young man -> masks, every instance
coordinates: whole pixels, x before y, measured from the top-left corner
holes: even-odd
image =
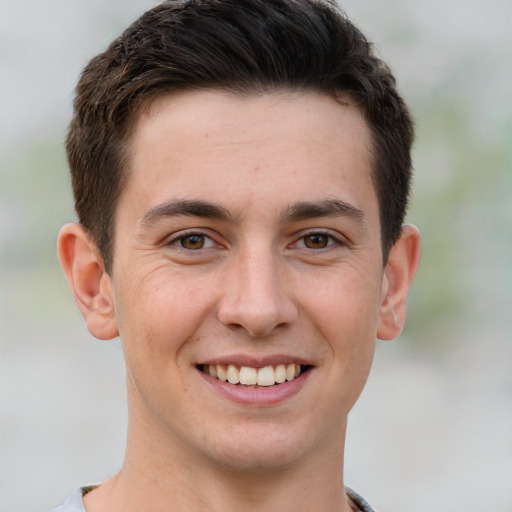
[[[373,510],[362,498],[344,487],[343,466],[346,420],[368,377],[377,338],[392,339],[400,333],[404,322],[406,295],[419,260],[419,234],[415,227],[402,225],[408,197],[411,166],[412,122],[388,68],[372,52],[371,45],[331,2],[316,0],[182,0],[167,2],[146,13],[85,68],[78,85],[67,145],[79,223],[64,226],[57,242],[61,262],[90,333],[103,340],[120,336],[126,360],[129,415],[126,457],[120,473],[98,486],[81,488],[57,511],[117,512],[164,511],[328,511]]]

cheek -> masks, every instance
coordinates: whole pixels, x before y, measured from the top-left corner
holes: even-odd
[[[116,311],[120,335],[127,358],[135,351],[136,357],[144,359],[159,356],[164,360],[176,357],[182,345],[192,339],[216,299],[208,291],[206,278],[191,279],[190,276],[183,276],[163,266],[144,276],[132,276],[128,284],[116,294]]]
[[[169,279],[169,273],[160,271],[138,281],[132,280],[131,284],[118,291],[116,310],[118,316],[119,330],[128,375],[135,403],[145,403],[158,415],[163,414],[171,395],[170,390],[182,385],[190,368],[190,362],[186,356],[186,348],[197,339],[199,330],[209,309],[207,295],[196,282],[196,286],[190,286],[191,280],[187,280],[189,286],[183,286],[180,279]]]
[[[333,278],[322,287],[322,291],[304,310],[309,310],[311,321],[326,343],[328,354],[327,361],[332,360],[333,364],[332,369],[333,389],[344,389],[346,403],[354,403],[365,384],[371,367],[375,348],[379,318],[379,309],[381,293],[380,286],[374,284],[380,282],[377,275],[354,272]]]
[[[327,330],[329,339],[342,337],[344,343],[348,343],[354,336],[354,340],[366,336],[375,337],[378,323],[382,291],[380,284],[382,276],[368,268],[352,268],[336,274],[331,274],[330,278],[321,280],[321,286],[317,287],[315,293],[304,296],[307,305],[304,309],[311,312],[312,319],[319,330]]]

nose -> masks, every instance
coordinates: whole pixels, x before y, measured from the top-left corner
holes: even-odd
[[[232,329],[242,331],[253,337],[261,337],[270,336],[275,330],[292,324],[298,318],[298,309],[290,291],[292,287],[286,274],[285,263],[281,261],[269,251],[247,251],[247,254],[239,256],[226,277],[226,281],[223,285],[223,293],[219,305],[217,314],[220,322]]]

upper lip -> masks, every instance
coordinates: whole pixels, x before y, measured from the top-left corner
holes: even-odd
[[[234,354],[232,355],[224,355],[203,360],[198,363],[200,365],[208,364],[215,365],[227,365],[231,364],[242,367],[242,366],[249,367],[260,368],[268,366],[274,366],[282,364],[289,364],[293,363],[303,365],[312,365],[311,361],[299,356],[283,354],[277,354],[262,356],[256,356],[244,354]]]

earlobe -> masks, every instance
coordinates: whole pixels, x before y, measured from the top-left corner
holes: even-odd
[[[57,247],[60,262],[73,293],[76,302],[86,322],[89,332],[97,338],[107,340],[118,336],[118,331],[114,303],[112,285],[110,277],[104,270],[102,259],[96,246],[82,226],[74,223],[64,225],[59,234]]]
[[[412,225],[405,225],[402,229],[402,234],[391,250],[385,270],[382,300],[380,308],[380,320],[377,337],[384,340],[390,340],[396,338],[401,332],[405,323],[406,309],[406,298],[420,260],[420,235],[418,229]]]

